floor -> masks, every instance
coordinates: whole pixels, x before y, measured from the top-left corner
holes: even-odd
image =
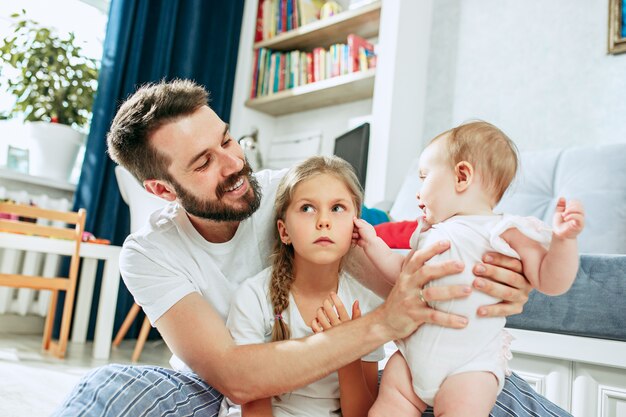
[[[69,344],[67,357],[62,360],[41,351],[41,335],[26,335],[0,332],[0,417],[47,416],[59,405],[84,374],[93,368],[110,363],[129,363],[136,340],[124,340],[119,348],[113,348],[109,361],[93,359],[92,354],[92,344]],[[149,364],[169,367],[170,351],[161,340],[147,342],[142,352],[139,364]]]

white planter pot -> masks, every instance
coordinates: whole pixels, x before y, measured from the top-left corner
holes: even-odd
[[[26,123],[29,134],[29,172],[31,175],[55,179],[63,181],[68,181],[75,163],[79,151],[84,141],[84,134],[77,131],[69,126],[57,123],[39,122],[30,122]]]

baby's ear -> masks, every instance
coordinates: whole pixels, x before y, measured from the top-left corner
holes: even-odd
[[[474,174],[474,168],[468,161],[462,161],[457,163],[455,167],[455,188],[457,192],[462,192],[466,190],[471,184],[473,180]]]

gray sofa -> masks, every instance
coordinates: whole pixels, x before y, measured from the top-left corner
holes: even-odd
[[[516,179],[497,207],[496,211],[537,217],[550,224],[557,198],[563,196],[580,200],[584,205],[586,213],[585,229],[579,238],[581,265],[574,285],[566,294],[556,297],[548,297],[533,290],[523,313],[507,319],[507,327],[548,332],[626,341],[626,143],[521,153],[520,170]],[[393,220],[406,220],[415,219],[419,213],[415,198],[419,185],[417,159],[413,164],[390,211]]]

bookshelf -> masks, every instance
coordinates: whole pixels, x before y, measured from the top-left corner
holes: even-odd
[[[370,38],[378,35],[381,7],[382,2],[378,1],[353,10],[348,10],[324,20],[319,20],[269,39],[254,43],[254,49],[264,47],[276,50],[287,50],[299,48],[304,49],[309,49],[320,46],[326,47],[334,43],[344,42],[349,34],[353,33],[365,38]]]
[[[365,71],[353,72],[259,97],[245,100],[245,107],[273,116],[280,116],[348,102],[372,98],[376,71],[372,68]],[[381,11],[381,1],[376,1],[353,10],[346,10],[327,19],[316,21],[268,39],[254,43],[253,49],[266,48],[276,51],[288,51],[296,49],[306,51],[319,47],[325,48],[333,44],[345,42],[349,34],[355,34],[364,38],[372,38],[378,35]],[[252,72],[250,72],[250,84],[253,77]]]
[[[370,69],[366,71],[354,72],[286,90],[267,96],[247,100],[246,106],[270,115],[277,116],[289,114],[368,98],[372,98],[375,76],[375,69]]]

